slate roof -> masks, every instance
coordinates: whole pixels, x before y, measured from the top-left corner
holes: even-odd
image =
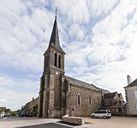
[[[65,75],[66,80],[70,82],[69,83],[76,85],[80,87],[86,88],[97,91],[100,91],[97,87],[92,84],[87,83],[73,78],[66,76]]]
[[[57,21],[57,16],[55,16],[55,19],[53,27],[51,36],[49,46],[51,46],[63,52],[64,52],[61,47],[60,45],[59,38],[58,30]]]
[[[97,87],[100,91],[102,91],[103,94],[110,93],[110,91],[108,91],[108,90]]]
[[[104,94],[104,99],[113,98],[115,97],[113,96],[115,96],[117,92],[112,92],[114,93],[108,93]]]
[[[125,87],[125,88],[130,87],[137,86],[137,79],[135,79],[135,80]]]
[[[38,97],[34,99],[33,99],[25,104],[28,105],[32,103],[33,102],[34,102],[38,103],[39,99],[39,97]]]

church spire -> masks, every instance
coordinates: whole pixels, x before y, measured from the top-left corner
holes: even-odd
[[[56,7],[55,14],[55,19],[53,27],[51,36],[49,46],[51,46],[58,49],[59,50],[63,52],[64,52],[61,47],[60,45],[59,38],[58,30],[57,21],[57,9]]]

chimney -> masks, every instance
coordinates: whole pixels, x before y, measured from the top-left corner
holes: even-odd
[[[131,76],[129,75],[127,75],[127,84],[129,85],[130,84],[132,80],[131,81]]]
[[[34,101],[34,97],[32,97],[32,101]]]

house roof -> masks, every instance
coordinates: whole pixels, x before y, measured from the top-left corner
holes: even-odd
[[[32,98],[33,99],[25,104],[28,105],[32,103],[33,102],[38,102],[39,101],[39,97],[38,97],[34,99]]]
[[[137,86],[137,79],[135,79],[135,80],[126,86],[125,88],[130,87]]]
[[[115,96],[117,92],[112,92],[114,93],[108,93],[104,94],[104,99],[113,98],[115,97],[113,96]]]
[[[95,88],[97,88],[101,91],[102,91],[103,94],[110,93],[110,91],[108,91],[108,90],[97,87]]]
[[[92,84],[87,83],[73,78],[66,76],[65,75],[66,80],[70,82],[69,83],[76,85],[80,87],[86,88],[97,91],[100,91],[97,87]]]

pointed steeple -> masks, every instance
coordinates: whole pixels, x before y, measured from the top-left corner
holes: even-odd
[[[54,47],[63,52],[64,52],[61,47],[60,45],[59,38],[58,30],[57,21],[57,13],[56,15],[57,11],[55,14],[56,14],[55,17],[55,19],[53,27],[51,36],[49,46],[50,46]]]

